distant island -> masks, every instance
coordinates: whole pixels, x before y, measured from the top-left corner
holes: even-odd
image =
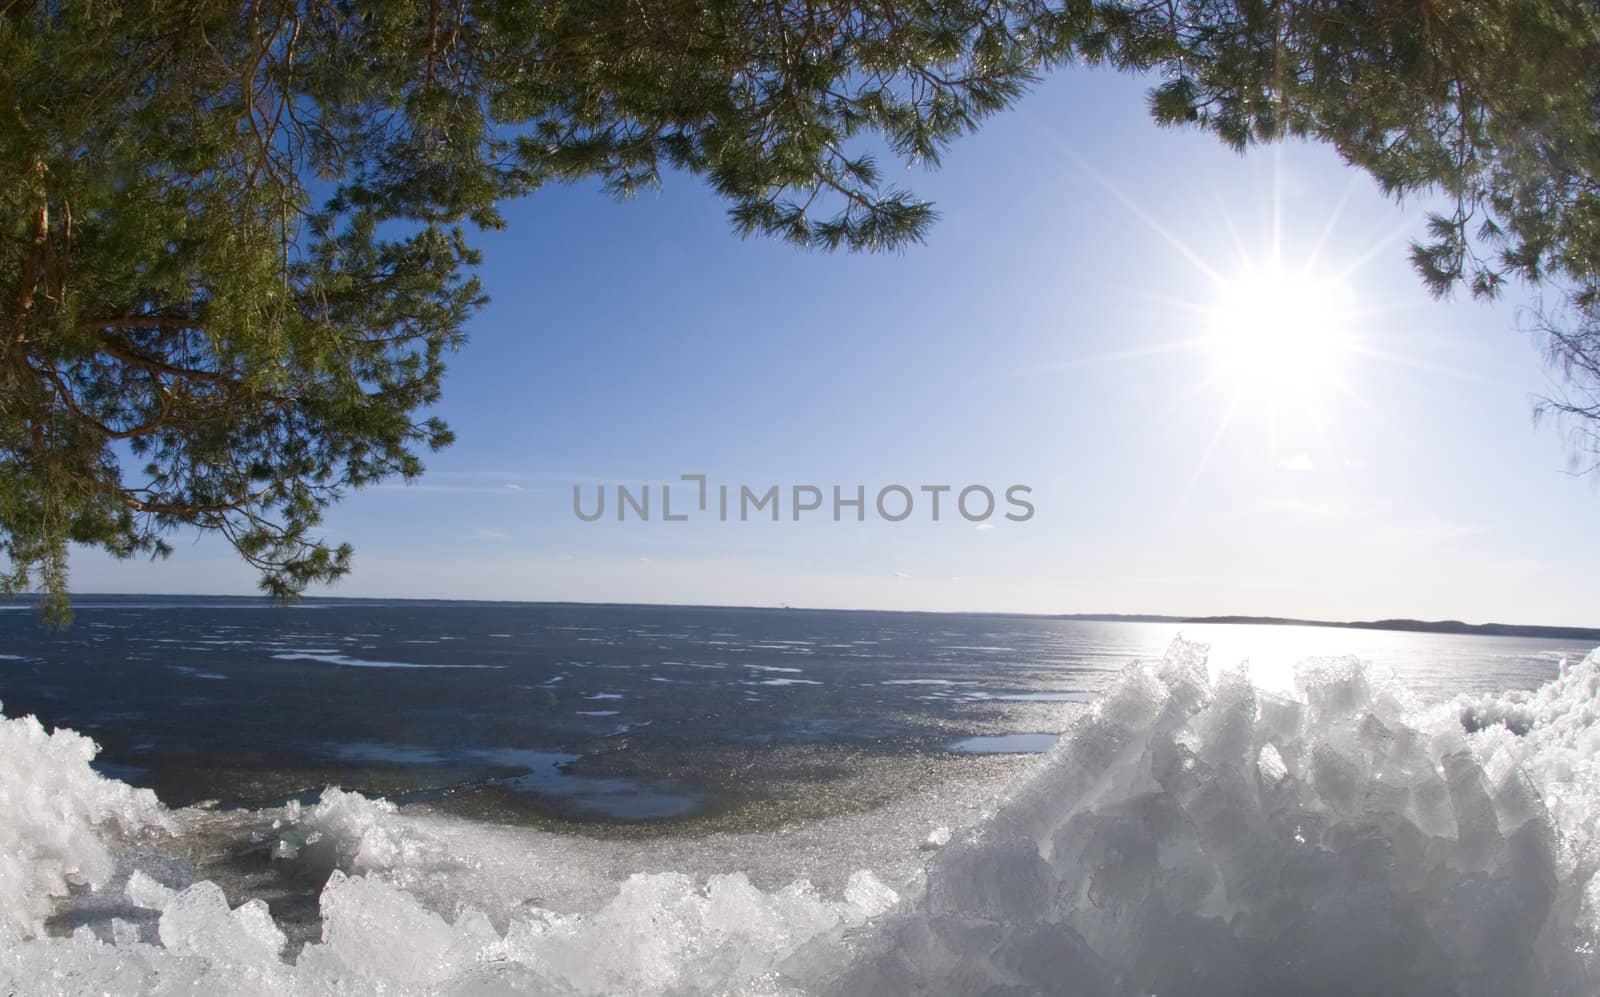
[[[1064,614],[1055,618],[1094,621],[1297,626],[1445,634],[1543,638],[1600,642],[1600,628],[1505,624],[1499,623],[1471,624],[1456,620],[1428,621],[1412,619],[1389,619],[1373,621],[1334,621],[1256,616],[1223,616],[1195,617],[1117,614]]]

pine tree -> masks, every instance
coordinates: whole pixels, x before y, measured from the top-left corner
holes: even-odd
[[[1463,287],[1474,297],[1494,299],[1514,280],[1544,291],[1531,328],[1543,337],[1547,360],[1563,379],[1564,393],[1540,403],[1539,411],[1569,420],[1575,465],[1584,472],[1600,471],[1600,7],[1591,0],[1341,0],[1333,1],[1187,0],[1179,3],[1102,4],[1094,27],[1076,46],[1085,56],[1129,68],[1161,70],[1166,79],[1151,93],[1151,110],[1160,123],[1207,128],[1236,148],[1293,134],[1326,141],[1394,196],[1443,193],[1454,210],[1429,216],[1430,241],[1412,246],[1412,262],[1429,290],[1441,297]]]
[[[1066,21],[1044,5],[968,3],[518,3],[501,0],[156,0],[140,3],[11,1],[0,12],[0,528],[9,592],[42,585],[47,616],[65,618],[69,543],[96,545],[118,556],[166,553],[165,534],[186,524],[222,534],[261,573],[264,591],[285,597],[349,571],[351,551],[315,536],[323,509],[353,487],[423,471],[419,454],[450,442],[446,426],[419,413],[438,398],[444,363],[484,294],[472,275],[471,232],[502,225],[495,205],[551,182],[597,177],[621,196],[657,183],[669,168],[701,177],[729,201],[738,232],[775,234],[802,246],[890,249],[922,238],[935,213],[927,203],[883,183],[875,159],[856,150],[872,135],[908,160],[936,160],[943,143],[1016,98],[1035,70],[1066,53]]]
[[[1456,202],[1412,258],[1430,288],[1493,297],[1513,278],[1559,291],[1539,327],[1572,392],[1547,408],[1575,419],[1578,450],[1600,459],[1600,15],[1591,0],[1161,0],[770,2],[427,0],[148,0],[142,3],[0,0],[0,514],[1,590],[45,589],[47,616],[65,620],[69,543],[95,545],[119,556],[166,553],[165,536],[185,525],[222,534],[261,574],[264,591],[284,598],[349,571],[351,551],[315,536],[324,509],[349,490],[387,477],[420,475],[422,453],[448,444],[449,429],[423,413],[438,398],[443,365],[484,296],[473,275],[472,233],[502,225],[496,206],[548,184],[595,177],[620,196],[657,184],[667,170],[698,176],[726,199],[735,230],[823,249],[891,250],[923,239],[935,217],[932,205],[884,182],[871,145],[911,162],[935,163],[947,142],[1018,99],[1036,75],[1075,57],[1164,74],[1150,101],[1158,122],[1202,126],[1236,147],[1296,134],[1325,140],[1396,195],[1441,189]]]

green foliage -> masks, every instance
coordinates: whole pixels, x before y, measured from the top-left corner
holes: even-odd
[[[502,224],[495,205],[551,182],[597,177],[620,196],[658,183],[667,168],[701,176],[729,200],[737,231],[778,235],[803,246],[881,250],[920,240],[934,216],[929,204],[882,183],[875,161],[858,148],[873,137],[907,160],[936,160],[943,143],[1018,97],[1034,71],[1066,56],[1076,23],[1042,3],[1002,3],[569,2],[543,4],[425,0],[152,0],[142,2],[0,2],[0,538],[9,569],[0,589],[44,588],[47,617],[65,620],[68,544],[93,544],[120,556],[166,554],[165,534],[185,525],[220,533],[261,573],[263,590],[284,598],[349,571],[351,551],[315,537],[322,511],[348,490],[388,476],[421,474],[420,452],[447,444],[449,430],[420,414],[438,398],[445,356],[461,344],[463,324],[483,301],[468,233]]]
[[[887,250],[922,240],[935,216],[931,205],[883,181],[874,146],[906,161],[935,163],[947,142],[1018,99],[1037,74],[1074,57],[1165,74],[1150,98],[1158,122],[1205,127],[1236,147],[1293,134],[1327,140],[1395,195],[1443,189],[1456,203],[1412,258],[1430,288],[1495,296],[1510,278],[1561,285],[1570,322],[1546,324],[1551,359],[1578,385],[1598,386],[1600,227],[1597,10],[1589,0],[888,0],[824,3],[813,0],[567,0],[540,4],[495,0],[144,0],[0,0],[0,551],[10,566],[0,590],[45,589],[47,616],[65,618],[68,544],[92,544],[119,556],[165,554],[167,534],[186,525],[223,534],[279,597],[347,573],[352,552],[315,536],[322,511],[349,490],[386,477],[421,474],[420,453],[449,443],[449,429],[423,413],[438,398],[444,362],[482,298],[471,232],[502,225],[496,205],[550,183],[595,178],[622,197],[659,183],[668,169],[698,176],[729,201],[734,230],[825,249]]]
[[[1559,303],[1541,311],[1537,323],[1550,363],[1563,377],[1567,394],[1545,402],[1540,410],[1572,419],[1575,460],[1586,470],[1600,469],[1600,7],[1591,0],[1188,0],[1140,4],[1112,0],[1097,7],[1097,26],[1080,44],[1084,55],[1125,67],[1161,70],[1167,79],[1151,95],[1151,111],[1162,124],[1198,124],[1237,148],[1290,134],[1327,141],[1395,196],[1443,192],[1454,210],[1430,216],[1428,241],[1412,246],[1412,262],[1428,289],[1441,297],[1463,286],[1475,297],[1493,299],[1512,281],[1552,288]]]

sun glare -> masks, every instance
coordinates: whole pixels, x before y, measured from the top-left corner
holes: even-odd
[[[1187,481],[1191,487],[1205,472],[1214,453],[1231,431],[1261,440],[1274,466],[1281,466],[1286,454],[1314,449],[1337,451],[1343,446],[1342,417],[1352,406],[1370,417],[1379,417],[1377,407],[1364,395],[1357,365],[1377,361],[1403,367],[1438,370],[1432,365],[1379,346],[1375,336],[1399,305],[1375,297],[1355,276],[1368,262],[1398,249],[1409,230],[1409,222],[1382,236],[1365,238],[1352,254],[1338,252],[1345,204],[1358,185],[1355,173],[1321,224],[1312,229],[1287,223],[1281,202],[1282,165],[1274,155],[1269,224],[1256,240],[1245,239],[1225,212],[1212,230],[1231,237],[1231,254],[1224,238],[1193,247],[1110,181],[1077,164],[1203,278],[1210,291],[1194,298],[1147,291],[1146,298],[1162,307],[1166,339],[1072,360],[1066,367],[1181,357],[1183,385],[1171,394],[1167,414],[1193,419],[1210,402],[1216,403],[1216,421]],[[1062,156],[1078,161],[1063,144]]]
[[[1311,383],[1323,380],[1341,353],[1340,303],[1336,301],[1331,281],[1319,280],[1278,267],[1246,269],[1219,289],[1218,301],[1211,307],[1208,339],[1214,347],[1220,374],[1235,390],[1276,396],[1303,390]]]

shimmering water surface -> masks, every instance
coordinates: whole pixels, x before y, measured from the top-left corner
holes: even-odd
[[[1400,676],[1422,698],[1533,686],[1554,676],[1559,659],[1585,651],[1577,642],[1311,628],[1076,621],[1025,617],[747,609],[313,600],[287,609],[248,599],[96,597],[79,600],[77,624],[63,634],[42,630],[23,606],[0,613],[0,698],[7,714],[36,713],[43,722],[88,732],[103,745],[102,770],[156,791],[170,805],[264,806],[338,786],[495,818],[587,822],[664,822],[729,813],[806,814],[828,810],[831,787],[872,772],[883,785],[864,800],[894,796],[896,780],[943,765],[977,764],[971,755],[1043,751],[1126,662],[1158,656],[1177,633],[1213,644],[1213,663],[1248,659],[1257,681],[1288,683],[1294,661],[1308,654],[1354,654]]]

